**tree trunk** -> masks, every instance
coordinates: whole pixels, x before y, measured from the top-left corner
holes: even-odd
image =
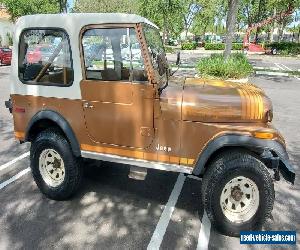
[[[271,43],[274,42],[274,32],[276,21],[275,19],[271,26],[271,32],[270,41]],[[274,8],[273,15],[274,16],[275,16],[277,12],[276,9],[277,8]]]
[[[167,30],[166,23],[166,18],[164,14],[163,21],[163,43],[166,44],[166,34]]]
[[[259,26],[256,30],[255,37],[255,41],[254,39],[256,45],[258,42],[258,37],[260,30]]]
[[[229,0],[229,9],[227,14],[226,29],[227,33],[226,37],[226,41],[224,55],[224,56],[226,60],[229,56],[231,52],[233,39],[234,35],[234,30],[236,22],[236,18],[238,9],[239,0]]]
[[[263,1],[261,0],[259,1],[258,12],[256,19],[256,21],[257,23],[261,21],[261,17],[262,9]],[[258,42],[258,37],[260,30],[259,26],[256,30],[255,36],[255,40],[254,40],[257,45]]]
[[[278,37],[278,42],[281,42],[283,37],[283,32],[284,26],[283,21],[282,24],[281,22],[279,26]]]

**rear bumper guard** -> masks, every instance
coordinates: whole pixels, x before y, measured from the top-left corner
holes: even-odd
[[[7,100],[9,101],[5,101],[5,106],[8,110],[9,108],[10,113],[12,113],[13,104],[12,103],[11,99]]]

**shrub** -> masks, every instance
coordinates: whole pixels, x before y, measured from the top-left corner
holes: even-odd
[[[240,53],[235,53],[230,55],[230,56],[226,61],[222,54],[213,54],[209,57],[204,58],[199,61],[197,65],[197,70],[201,76],[210,78],[233,79],[238,79],[242,78],[247,77],[253,72],[253,68],[244,54]]]
[[[193,50],[197,48],[197,43],[195,42],[184,42],[183,44],[182,42],[181,49],[184,50]]]
[[[272,42],[274,43],[269,43],[265,45],[266,49],[276,49],[277,53],[284,55],[296,55],[300,54],[300,45],[299,43],[287,42]]]
[[[225,43],[205,43],[204,47],[206,51],[207,50],[224,50],[225,48]],[[243,48],[243,44],[241,43],[233,43],[232,45],[232,49],[235,50],[242,50]]]
[[[165,52],[168,53],[175,53],[175,49],[169,46],[165,46]]]

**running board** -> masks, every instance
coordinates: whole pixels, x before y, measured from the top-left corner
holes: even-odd
[[[81,151],[81,154],[83,158],[87,158],[92,159],[106,161],[110,162],[119,163],[145,168],[162,170],[167,171],[183,173],[188,174],[192,174],[193,168],[181,165],[164,163],[158,162],[150,161],[139,159],[124,157],[116,155],[106,154],[87,151]]]

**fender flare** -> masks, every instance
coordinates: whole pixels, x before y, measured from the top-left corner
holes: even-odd
[[[29,141],[29,137],[31,129],[37,122],[45,119],[50,120],[55,123],[59,126],[66,136],[69,142],[70,142],[71,148],[75,156],[79,157],[80,155],[81,157],[81,152],[79,144],[74,132],[67,120],[60,115],[60,114],[55,111],[51,110],[42,110],[35,114],[30,121],[27,127],[25,137],[25,141]]]
[[[193,171],[193,175],[203,175],[205,171],[206,164],[212,155],[218,150],[225,147],[241,147],[250,149],[252,151],[263,152],[264,150],[268,150],[272,152],[277,156],[283,161],[288,162],[288,155],[285,148],[282,144],[277,141],[273,140],[260,139],[249,136],[241,135],[224,135],[216,138],[210,142],[209,142],[200,155]]]

